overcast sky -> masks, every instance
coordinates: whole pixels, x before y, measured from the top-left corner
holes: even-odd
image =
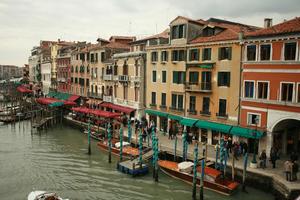
[[[33,46],[38,45],[40,40],[57,40],[58,38],[69,41],[82,41],[95,42],[97,37],[101,37],[107,39],[112,35],[134,35],[139,38],[160,32],[167,28],[170,21],[179,15],[186,16],[195,19],[207,19],[211,17],[215,17],[258,26],[263,26],[263,18],[273,18],[273,24],[281,22],[285,19],[290,19],[300,15],[300,0],[205,0],[165,0],[0,0],[0,64],[12,64],[21,66],[28,62],[28,57]]]

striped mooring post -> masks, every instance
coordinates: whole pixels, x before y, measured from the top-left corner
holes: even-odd
[[[186,141],[185,143],[187,135],[186,130],[187,129],[184,129],[182,138],[183,150],[183,161],[187,160],[186,159],[186,153],[185,155],[186,151]]]
[[[201,172],[200,187],[200,200],[203,200],[204,198],[204,184],[205,168],[205,159],[202,159],[201,164]]]
[[[174,161],[176,161],[177,153],[177,139],[178,139],[176,134],[175,138],[175,142],[174,147],[175,145],[174,150]]]
[[[158,182],[158,151],[159,153],[158,146],[158,139],[155,135],[155,177],[154,177],[156,182]]]
[[[142,131],[143,130],[139,129],[139,162],[142,167],[142,160],[143,146],[143,144]]]
[[[91,132],[90,123],[90,119],[88,119],[88,154],[91,155],[91,141],[90,136]]]
[[[194,148],[194,159],[193,174],[193,192],[192,196],[194,200],[196,199],[196,195],[197,191],[196,193],[197,176],[197,172],[198,156],[198,144],[197,142]]]
[[[121,125],[120,130],[120,161],[122,161],[123,157],[122,158],[123,150],[123,128]]]
[[[132,131],[131,126],[131,122],[129,118],[128,123],[128,143],[131,143]]]
[[[108,157],[109,155],[108,162],[111,163],[111,153],[112,143],[111,139],[112,141],[111,129],[111,125],[109,122],[108,127],[108,131],[107,129],[108,133],[108,147],[109,153]]]

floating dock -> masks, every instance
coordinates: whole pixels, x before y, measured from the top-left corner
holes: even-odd
[[[133,160],[128,160],[120,162],[118,162],[117,167],[118,171],[120,171],[120,172],[134,176],[144,175],[148,173],[149,171],[148,163],[147,165],[145,162],[146,161],[147,161],[152,157],[153,153],[153,151],[151,150],[142,155],[142,163],[143,164],[139,163],[139,158],[137,158]]]

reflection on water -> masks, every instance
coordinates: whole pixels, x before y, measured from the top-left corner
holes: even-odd
[[[25,199],[30,191],[35,190],[39,190],[54,191],[66,198],[82,200],[105,199],[139,200],[142,199],[148,200],[153,199],[191,199],[192,187],[180,181],[171,178],[161,173],[159,175],[159,183],[155,183],[152,178],[151,173],[147,176],[135,178],[124,174],[119,173],[116,169],[117,158],[114,156],[111,164],[107,162],[108,158],[107,154],[97,149],[95,140],[92,143],[92,156],[87,155],[87,138],[78,130],[68,126],[61,126],[39,133],[31,133],[30,122],[26,121],[11,125],[0,124],[0,199],[6,200]],[[249,194],[240,192],[232,197],[227,197],[205,190],[205,199],[217,200],[220,199],[236,199],[251,200],[254,196],[258,199],[273,199],[271,195],[249,188]]]

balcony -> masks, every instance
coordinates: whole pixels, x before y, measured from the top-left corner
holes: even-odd
[[[93,93],[89,92],[88,95],[89,98],[102,99],[103,99],[103,95],[98,93]]]
[[[181,112],[185,111],[184,110],[183,108],[175,107],[171,106],[169,107],[170,111]]]
[[[131,76],[130,79],[132,82],[140,82],[141,81],[141,77],[139,76]]]
[[[62,78],[57,78],[57,81],[60,82],[66,82],[66,78],[60,77]]]
[[[112,96],[104,95],[103,96],[103,101],[113,103],[113,97]]]
[[[132,101],[124,99],[119,98],[115,98],[114,101],[115,104],[119,104],[121,105],[128,106],[138,109],[142,107],[142,103],[134,101]]]
[[[208,93],[212,92],[212,83],[210,82],[201,82],[200,84],[196,83],[186,83],[185,86],[185,90],[189,91],[198,92],[203,92]]]
[[[107,74],[103,75],[103,80],[108,81],[114,80],[113,79],[113,75],[111,74]]]
[[[129,78],[128,79],[128,75],[119,75],[118,78],[119,81],[122,82],[128,82]]]

